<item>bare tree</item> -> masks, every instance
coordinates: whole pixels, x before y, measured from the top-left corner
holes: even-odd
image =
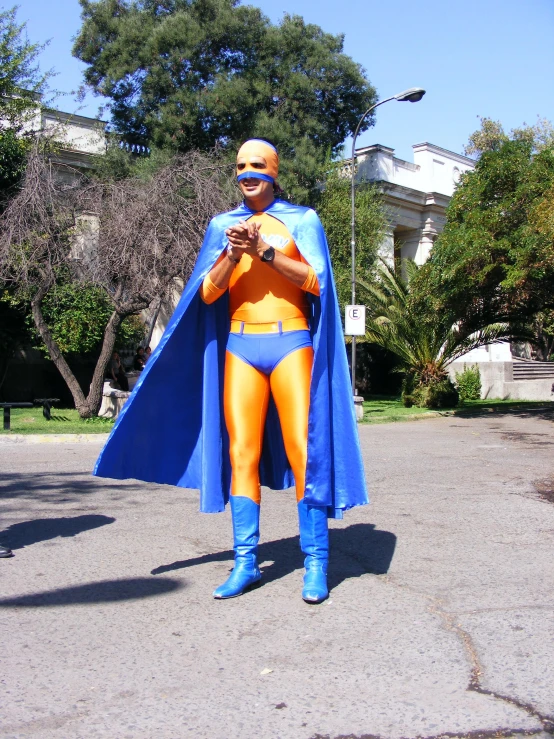
[[[117,331],[123,319],[163,300],[175,287],[176,281],[189,279],[207,224],[216,213],[229,209],[233,196],[222,166],[215,158],[194,151],[176,158],[149,179],[131,178],[113,183],[90,180],[76,173],[64,178],[36,147],[29,157],[24,184],[0,219],[0,279],[12,282],[30,301],[34,324],[52,359],[71,391],[76,407],[83,418],[95,415],[100,407],[105,370],[114,348]],[[74,280],[102,286],[114,308],[105,328],[101,351],[94,372],[89,392],[86,397],[56,342],[43,316],[42,301],[56,283],[60,268],[66,268]]]

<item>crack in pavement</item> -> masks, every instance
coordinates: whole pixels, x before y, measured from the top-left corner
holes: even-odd
[[[488,731],[475,731],[467,733],[442,733],[437,735],[425,737],[419,735],[413,739],[441,739],[449,737],[453,739],[488,739],[496,737],[532,736],[543,735],[554,736],[554,715],[544,714],[536,709],[530,704],[511,696],[502,694],[483,687],[481,681],[484,671],[471,636],[456,619],[457,615],[445,610],[441,600],[433,596],[420,592],[416,589],[399,582],[390,574],[382,574],[379,578],[383,582],[418,595],[428,600],[428,610],[438,616],[446,630],[454,634],[461,640],[470,665],[470,679],[466,690],[489,696],[514,706],[526,712],[529,716],[538,720],[542,725],[542,729],[538,730],[508,729],[500,729]],[[338,548],[341,554],[354,560],[365,570],[367,574],[377,574],[369,568],[363,559],[350,551]],[[361,736],[349,735],[340,735],[332,739],[385,739],[380,735],[365,734]],[[315,735],[309,739],[331,739],[329,736]],[[486,609],[490,610],[511,610],[509,609]]]
[[[418,735],[412,739],[501,739],[513,737],[551,736],[550,732],[545,732],[541,729],[535,730],[496,729],[483,731],[479,730],[463,733],[444,732],[436,735],[428,736]],[[330,735],[324,735],[316,734],[309,739],[388,739],[380,735],[370,734],[356,735],[352,734],[346,735],[339,735],[331,738]],[[409,739],[404,737],[400,739]]]
[[[534,487],[541,501],[545,501],[550,503],[554,503],[554,476],[543,480],[536,481],[534,484]]]
[[[462,642],[469,660],[471,668],[468,690],[497,699],[515,706],[523,710],[530,716],[537,719],[541,722],[544,732],[554,735],[554,716],[545,714],[539,711],[530,704],[515,697],[503,694],[483,687],[481,683],[481,679],[484,673],[484,668],[481,663],[471,636],[456,619],[456,615],[449,612],[440,607],[441,601],[430,596],[425,596],[431,601],[429,608],[430,612],[437,614],[442,620],[446,629],[456,634]],[[525,732],[514,732],[526,736]],[[496,736],[492,732],[489,736]]]

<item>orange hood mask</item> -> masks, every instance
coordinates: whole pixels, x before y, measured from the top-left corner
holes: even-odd
[[[275,181],[278,175],[279,159],[277,151],[272,145],[267,142],[260,139],[251,139],[244,143],[239,150],[237,157],[237,179],[240,180],[251,177],[271,182]],[[265,166],[260,167],[259,158],[265,160]],[[253,166],[253,159],[257,166]]]

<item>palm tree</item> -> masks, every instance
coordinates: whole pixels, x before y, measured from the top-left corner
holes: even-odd
[[[489,344],[498,343],[514,337],[514,330],[508,323],[496,323],[485,326],[469,334],[437,313],[430,314],[418,312],[413,306],[413,295],[410,287],[418,269],[416,263],[408,261],[402,263],[406,270],[406,280],[383,261],[379,267],[377,282],[370,284],[359,281],[359,285],[366,291],[369,317],[366,339],[394,353],[399,360],[398,371],[404,372],[403,399],[405,404],[426,407],[442,407],[455,406],[458,401],[458,393],[448,375],[448,365],[473,349]]]

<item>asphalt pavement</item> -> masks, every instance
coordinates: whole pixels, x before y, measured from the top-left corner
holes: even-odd
[[[554,412],[549,410],[434,419],[359,428],[372,504],[331,523],[330,599],[314,607],[301,601],[302,556],[299,550],[294,491],[263,491],[260,556],[264,584],[239,598],[214,602],[210,593],[226,578],[232,563],[230,514],[200,515],[196,491],[133,482],[96,479],[89,475],[101,443],[0,443],[0,542],[13,548],[14,558],[0,560],[0,737],[50,739],[248,739],[272,737],[291,739],[462,737],[554,736]]]

